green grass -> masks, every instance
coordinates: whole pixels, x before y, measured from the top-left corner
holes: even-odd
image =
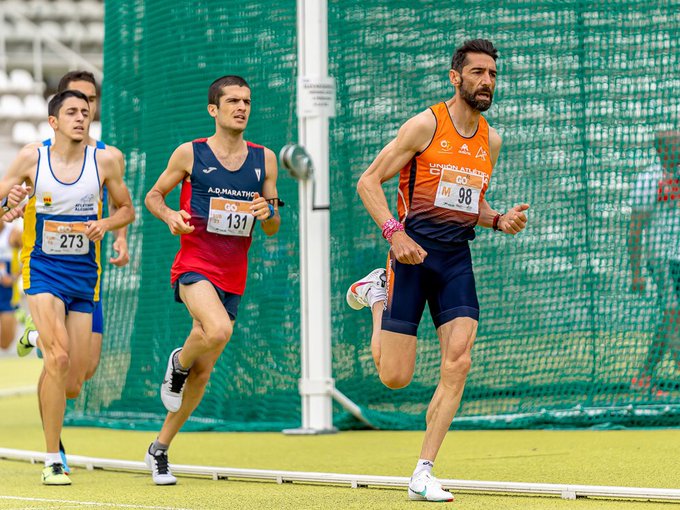
[[[678,486],[680,447],[680,430],[623,430],[619,431],[452,431],[445,442],[436,463],[435,473],[441,478],[673,488]],[[48,488],[40,485],[40,466],[18,461],[0,461],[0,509],[57,508],[99,508],[95,506],[63,502],[12,500],[2,497],[38,498],[117,505],[108,508],[141,508],[145,506],[199,509],[381,509],[420,508],[424,504],[408,502],[405,489],[358,489],[297,483],[280,485],[270,482],[213,481],[206,478],[181,477],[179,485],[172,487],[155,487],[148,474],[96,471],[74,468],[71,487]],[[358,431],[326,436],[287,436],[277,433],[181,433],[170,449],[171,461],[177,463],[246,468],[406,476],[412,472],[419,450],[423,432],[368,432]],[[584,499],[570,502],[554,497],[496,496],[457,492],[456,500],[450,507],[472,509],[532,510],[537,509],[618,509],[625,510],[679,508],[677,504]],[[154,433],[90,428],[66,428],[62,436],[70,454],[141,461],[148,445],[154,438]],[[0,399],[0,447],[42,451],[44,446],[35,395]],[[34,360],[1,360],[0,365],[0,387],[30,385],[29,376],[37,378],[39,364]],[[11,377],[13,371],[20,371],[21,377]]]

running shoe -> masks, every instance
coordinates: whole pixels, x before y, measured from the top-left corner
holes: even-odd
[[[169,465],[167,450],[157,449],[154,454],[151,454],[151,444],[145,455],[145,460],[147,467],[151,470],[153,480],[156,485],[173,485],[177,483],[176,477],[172,475]]]
[[[175,353],[181,352],[181,348],[176,348],[170,355],[168,362],[166,371],[163,382],[161,386],[161,400],[168,411],[173,412],[177,412],[181,406],[184,388],[186,380],[189,374],[189,370],[181,370],[175,367],[174,362]]]
[[[65,474],[62,463],[56,463],[49,466],[44,467],[42,474],[42,483],[45,485],[71,485],[71,481],[69,477]]]
[[[348,305],[353,309],[358,310],[362,308],[370,306],[368,295],[369,290],[373,288],[381,290],[384,294],[386,285],[386,272],[384,268],[379,268],[372,271],[361,280],[357,281],[350,286],[346,294],[346,300]]]
[[[17,353],[19,357],[24,357],[28,355],[34,347],[34,346],[29,343],[28,337],[29,333],[33,331],[37,331],[35,326],[30,315],[26,315],[24,320],[24,324],[25,328],[23,333],[16,345]]]
[[[422,471],[410,479],[408,490],[408,495],[411,500],[418,501],[441,502],[449,502],[454,500],[453,494],[442,489],[441,483],[427,471]]]

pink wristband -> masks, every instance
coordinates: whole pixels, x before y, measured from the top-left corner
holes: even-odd
[[[383,224],[382,229],[382,235],[387,241],[391,243],[391,239],[394,233],[398,231],[404,231],[404,227],[402,223],[393,218],[390,218]]]

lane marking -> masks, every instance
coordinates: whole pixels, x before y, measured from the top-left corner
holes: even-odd
[[[175,507],[155,506],[151,506],[132,504],[109,503],[99,502],[53,499],[40,498],[24,497],[0,495],[0,500],[8,500],[25,501],[49,503],[71,504],[85,506],[95,506],[113,508],[130,508],[150,510],[191,510],[191,509]]]

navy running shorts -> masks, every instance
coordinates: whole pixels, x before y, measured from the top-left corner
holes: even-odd
[[[0,313],[13,312],[17,308],[11,303],[13,295],[13,288],[11,287],[0,286]]]
[[[468,317],[479,320],[479,305],[477,297],[470,250],[467,242],[462,242],[455,250],[443,251],[427,249],[428,254],[423,263],[416,265],[403,264],[397,261],[390,251],[387,267],[387,300],[382,320],[382,330],[415,336],[423,313],[426,301],[429,306],[433,322],[436,328],[458,317]]]
[[[92,320],[92,333],[97,333],[103,335],[104,326],[104,322],[102,304],[101,297],[99,302],[95,302]]]
[[[92,314],[94,309],[94,301],[92,300],[67,295],[59,290],[38,284],[32,284],[30,288],[25,290],[26,295],[34,295],[44,293],[51,294],[64,302],[66,313],[70,311]]]
[[[227,292],[217,287],[206,277],[200,273],[192,272],[182,273],[173,285],[175,301],[182,303],[179,288],[179,284],[186,285],[190,285],[204,280],[210,282],[215,289],[224,307],[232,321],[236,320],[239,305],[242,296],[228,292]]]

